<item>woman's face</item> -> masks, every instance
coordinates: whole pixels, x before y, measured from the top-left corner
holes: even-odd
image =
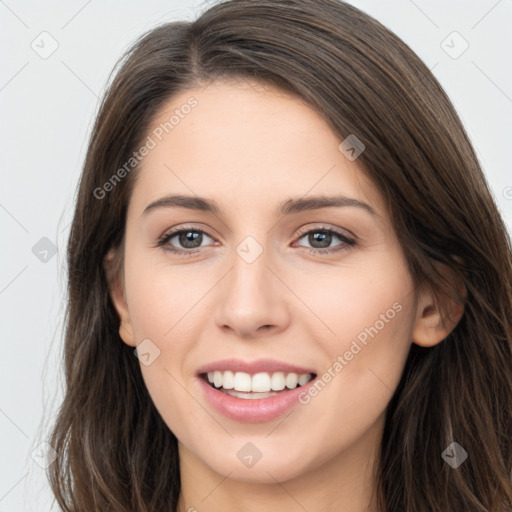
[[[360,170],[355,152],[339,150],[341,141],[317,113],[293,96],[249,82],[216,82],[205,88],[195,88],[181,93],[166,104],[148,130],[142,162],[130,202],[127,217],[124,260],[124,294],[117,289],[112,296],[121,319],[120,332],[124,342],[138,348],[142,374],[155,406],[180,443],[180,456],[216,472],[243,481],[273,482],[291,479],[340,458],[353,461],[370,453],[379,441],[385,409],[399,381],[421,314],[420,303],[381,194]],[[215,389],[207,382],[209,373],[219,387]],[[182,235],[169,232],[184,229]]]

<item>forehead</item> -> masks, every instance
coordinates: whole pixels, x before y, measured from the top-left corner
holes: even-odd
[[[211,84],[182,91],[166,102],[153,119],[147,132],[153,146],[141,163],[133,198],[139,210],[149,202],[169,193],[180,193],[211,197],[226,211],[231,205],[234,211],[244,208],[274,207],[288,197],[341,194],[370,203],[379,214],[384,214],[384,204],[379,192],[357,163],[346,158],[339,148],[342,139],[335,133],[320,115],[298,97],[267,85],[249,81],[218,81]]]

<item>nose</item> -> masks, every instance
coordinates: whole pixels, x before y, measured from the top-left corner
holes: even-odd
[[[253,261],[245,259],[235,252],[232,259],[232,267],[220,284],[218,292],[215,320],[220,329],[228,331],[240,338],[247,339],[256,339],[260,337],[267,337],[286,329],[290,321],[290,296],[293,295],[282,281],[286,281],[272,263],[265,250],[261,254]]]

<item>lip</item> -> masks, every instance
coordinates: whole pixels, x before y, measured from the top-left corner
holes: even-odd
[[[210,386],[202,377],[198,377],[199,384],[208,403],[219,413],[229,418],[238,422],[253,423],[257,423],[269,421],[283,415],[290,409],[299,403],[298,399],[299,395],[307,390],[317,379],[316,377],[304,385],[291,390],[281,391],[279,395],[273,397],[258,399],[243,399],[230,396]]]
[[[290,364],[286,362],[270,359],[260,359],[252,361],[245,361],[240,359],[230,358],[206,364],[200,367],[197,371],[197,375],[205,373],[212,372],[216,370],[223,371],[243,372],[253,374],[264,372],[277,372],[281,371],[287,373],[308,374],[316,374],[317,372],[313,369]]]

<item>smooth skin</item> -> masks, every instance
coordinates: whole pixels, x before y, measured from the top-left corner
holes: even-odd
[[[300,99],[257,82],[225,80],[184,91],[172,98],[158,114],[148,131],[148,135],[193,96],[199,103],[144,157],[129,203],[125,236],[123,272],[111,282],[111,295],[120,319],[120,337],[133,348],[147,338],[159,348],[161,354],[148,366],[141,363],[141,372],[157,410],[179,441],[182,488],[178,510],[218,512],[284,510],[288,512],[339,510],[354,512],[375,510],[375,478],[373,466],[382,435],[386,407],[398,383],[412,342],[427,348],[443,341],[463,313],[460,307],[448,322],[443,322],[432,290],[415,288],[382,196],[356,161],[349,161],[338,148],[341,140],[320,116]],[[286,416],[260,423],[236,422],[217,413],[203,397],[195,371],[203,364],[232,356],[247,360],[271,358],[316,369],[320,376],[350,347],[353,340],[397,302],[403,307],[307,405],[297,404]],[[358,206],[327,207],[281,215],[278,205],[291,199],[340,195],[366,203],[375,213]],[[157,207],[144,214],[147,205],[172,193],[214,200],[221,214],[177,207]],[[171,227],[205,231],[194,244],[176,235],[160,247],[157,242]],[[236,249],[250,235],[264,251],[249,264]],[[249,469],[236,454],[249,441],[263,454],[260,460]],[[335,229],[356,242],[351,245],[334,235],[322,243],[313,237],[322,228]],[[172,248],[193,253],[185,256],[171,252]]]

